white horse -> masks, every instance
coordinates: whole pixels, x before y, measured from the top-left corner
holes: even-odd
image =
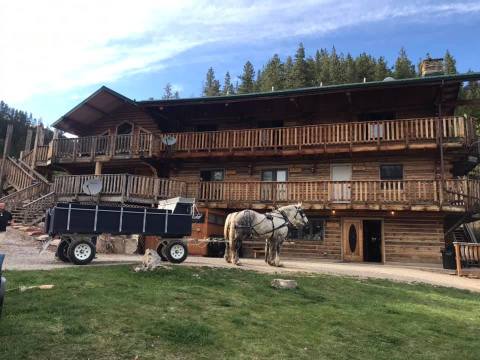
[[[228,215],[225,223],[224,234],[227,241],[225,256],[226,261],[238,265],[239,261],[239,251],[243,240],[249,239],[265,241],[265,260],[269,265],[276,266],[280,266],[280,248],[287,237],[289,227],[298,228],[302,227],[308,224],[308,220],[300,204],[283,206],[267,214],[261,214],[252,210],[245,210]]]

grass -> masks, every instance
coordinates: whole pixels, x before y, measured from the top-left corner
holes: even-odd
[[[25,285],[56,284],[53,290],[8,291],[0,325],[0,359],[298,359],[479,359],[480,355],[478,327],[480,323],[480,295],[451,289],[437,288],[424,285],[409,285],[377,280],[363,280],[326,276],[298,276],[299,290],[276,290],[268,286],[273,276],[238,270],[176,267],[149,273],[135,273],[127,266],[80,267],[49,271],[6,272],[10,289]]]

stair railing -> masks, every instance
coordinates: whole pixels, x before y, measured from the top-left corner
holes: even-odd
[[[39,222],[43,219],[45,211],[50,207],[54,205],[56,197],[55,193],[56,192],[52,191],[34,200],[23,206],[23,223],[27,225],[33,225]]]

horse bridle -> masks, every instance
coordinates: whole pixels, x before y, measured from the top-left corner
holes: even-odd
[[[279,213],[280,213],[286,222],[288,227],[295,229],[298,229],[298,226],[295,226],[290,220],[287,215],[285,211],[278,209],[275,210]],[[305,223],[303,220],[303,219],[305,216],[304,210],[303,209],[296,206],[295,205],[296,211],[296,212],[292,219],[294,219],[296,218],[298,214],[300,214],[302,219],[303,225],[305,225]]]

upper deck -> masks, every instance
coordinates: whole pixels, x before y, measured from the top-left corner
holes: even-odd
[[[37,153],[37,165],[42,166],[51,163],[86,163],[98,161],[109,161],[117,159],[161,158],[205,158],[229,156],[242,157],[275,156],[293,156],[309,154],[392,151],[400,151],[410,149],[436,149],[441,143],[446,148],[461,149],[473,143],[475,139],[474,122],[473,118],[455,117],[443,117],[441,118],[420,118],[395,120],[340,123],[272,128],[195,132],[189,132],[125,135],[113,135],[55,139],[49,146],[48,152],[44,146]],[[166,138],[174,139],[174,145],[166,145]]]

